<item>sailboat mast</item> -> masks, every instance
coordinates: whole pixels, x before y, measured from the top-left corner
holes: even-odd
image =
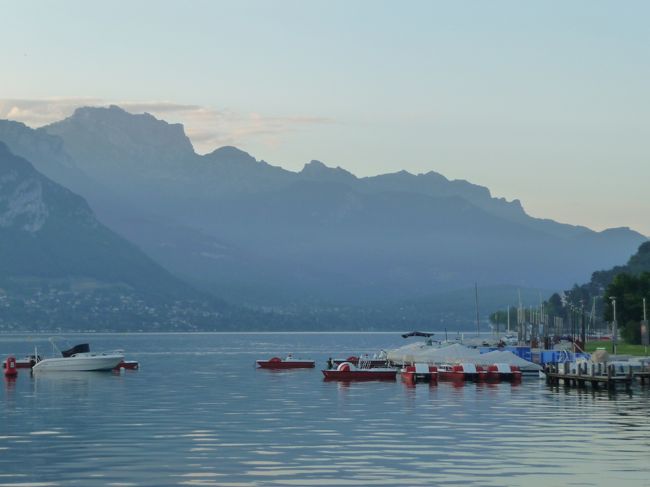
[[[478,298],[478,290],[477,283],[475,283],[475,295],[476,315],[477,335],[477,337],[480,333],[479,315]]]
[[[591,314],[590,318],[588,335],[592,334],[595,331],[596,327],[596,320],[595,322],[596,310],[595,306],[596,304],[596,297],[593,297],[592,304]]]

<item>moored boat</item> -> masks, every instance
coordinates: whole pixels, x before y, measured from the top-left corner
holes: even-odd
[[[355,356],[351,356],[345,359],[334,359],[332,360],[334,367],[346,362],[350,363],[358,367],[361,360],[364,364],[364,368],[366,366],[373,368],[378,367],[387,367],[389,364],[386,358],[371,358],[373,359],[362,358]]]
[[[367,353],[360,356],[351,356],[345,359],[333,359],[332,364],[336,367],[342,363],[346,362],[350,363],[359,368],[365,368],[388,367],[391,365],[387,357],[387,353],[384,349],[370,357]]]
[[[393,368],[383,367],[376,367],[360,368],[348,362],[342,362],[336,369],[326,370],[322,370],[325,380],[352,381],[394,381],[396,378],[397,370]]]
[[[308,368],[315,368],[315,361],[294,358],[292,355],[288,355],[286,358],[274,357],[268,360],[257,360],[256,363],[258,367],[266,369],[285,369]]]
[[[521,371],[518,366],[500,363],[501,364],[493,364],[488,366],[486,378],[489,382],[499,382],[503,381],[510,382],[519,382],[522,378]]]
[[[44,359],[36,363],[32,369],[35,372],[48,371],[99,371],[112,370],[124,359],[124,355],[117,352],[97,353],[88,352],[84,353],[75,354],[69,357],[53,358]]]
[[[469,363],[462,363],[460,364],[443,364],[438,366],[438,376],[439,380],[459,382],[480,382],[486,380],[486,371],[480,366]]]
[[[404,381],[413,383],[418,382],[437,382],[438,371],[436,366],[420,363],[406,366],[402,368],[400,372],[401,376]]]
[[[129,370],[138,370],[139,368],[139,362],[137,361],[127,360],[123,360],[113,369],[117,371],[118,371],[122,369]]]
[[[15,359],[15,367],[18,368],[32,368],[33,366],[40,358],[33,355],[30,355],[19,359]],[[4,363],[2,364],[3,368],[6,368],[6,364]]]
[[[124,360],[124,353],[120,351],[91,353],[88,344],[80,344],[68,350],[61,352],[62,357],[48,358],[42,359],[37,361],[32,368],[33,372],[56,371],[106,371],[114,369],[118,364]],[[51,340],[53,346],[56,350],[56,345]]]

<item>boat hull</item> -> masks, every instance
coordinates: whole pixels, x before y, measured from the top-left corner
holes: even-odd
[[[413,372],[401,372],[401,376],[404,381],[409,382],[423,382],[430,383],[437,382],[437,374],[433,373],[422,374],[418,374]]]
[[[464,382],[481,382],[485,380],[485,375],[479,373],[457,372],[442,372],[438,371],[438,376],[441,381]]]
[[[278,362],[257,360],[256,362],[258,367],[265,369],[287,369],[310,368],[315,368],[315,361],[282,361]]]
[[[35,364],[32,369],[34,372],[57,371],[109,371],[113,369],[124,360],[124,356],[117,354],[79,356],[75,356],[63,358],[54,358],[44,359]]]
[[[34,359],[24,358],[26,359],[17,359],[15,363],[15,367],[18,369],[19,368],[32,368],[35,363],[36,363]],[[2,367],[5,368],[5,364],[3,363]]]
[[[138,370],[139,368],[139,362],[135,361],[129,361],[123,360],[113,369],[116,370],[124,369],[127,370]]]
[[[403,381],[410,383],[424,382],[431,383],[436,383],[438,374],[437,367],[424,364],[417,364],[415,365],[411,365],[401,368],[400,374]]]

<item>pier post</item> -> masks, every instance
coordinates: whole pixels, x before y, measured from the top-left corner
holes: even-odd
[[[628,365],[628,371],[626,383],[626,388],[628,391],[631,387],[632,381],[633,376],[632,367],[631,365]]]
[[[609,365],[607,371],[607,385],[608,389],[611,389],[612,387],[612,379],[613,365]]]
[[[584,381],[581,380],[582,374],[582,364],[578,363],[576,363],[577,369],[577,378],[575,382],[576,387],[582,388],[584,385]]]

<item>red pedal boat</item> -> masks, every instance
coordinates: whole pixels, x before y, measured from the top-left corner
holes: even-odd
[[[32,368],[35,363],[41,358],[39,356],[38,359],[34,355],[30,355],[23,358],[15,360],[15,367],[18,368]],[[6,365],[3,361],[2,367],[6,369]]]
[[[332,361],[335,366],[337,366],[345,362],[347,362],[355,366],[359,366],[359,361],[363,362],[364,367],[369,367],[373,368],[378,367],[386,367],[389,365],[386,358],[376,358],[370,359],[366,358],[362,358],[355,356],[351,356],[346,359],[335,359]]]
[[[274,357],[268,360],[257,360],[256,363],[258,367],[266,369],[285,369],[308,368],[315,368],[315,361],[294,358],[290,355],[283,359],[279,357]]]
[[[120,369],[133,370],[138,370],[139,368],[139,362],[137,361],[123,360],[114,368],[114,370],[119,371]]]
[[[512,382],[519,382],[522,378],[521,370],[517,366],[506,364],[494,364],[487,367],[487,381],[492,382],[499,382],[503,381]]]
[[[397,371],[396,369],[382,367],[364,368],[358,368],[349,362],[345,362],[338,365],[337,369],[326,370],[322,370],[325,380],[329,381],[333,380],[342,381],[393,381],[396,379]]]
[[[466,382],[483,382],[486,378],[486,372],[483,367],[467,363],[463,363],[461,364],[445,364],[438,366],[438,378],[443,381]]]
[[[406,366],[401,369],[401,376],[404,381],[412,383],[421,382],[428,382],[432,383],[437,382],[438,374],[438,370],[436,366],[431,366],[427,364],[417,363],[415,364]]]

